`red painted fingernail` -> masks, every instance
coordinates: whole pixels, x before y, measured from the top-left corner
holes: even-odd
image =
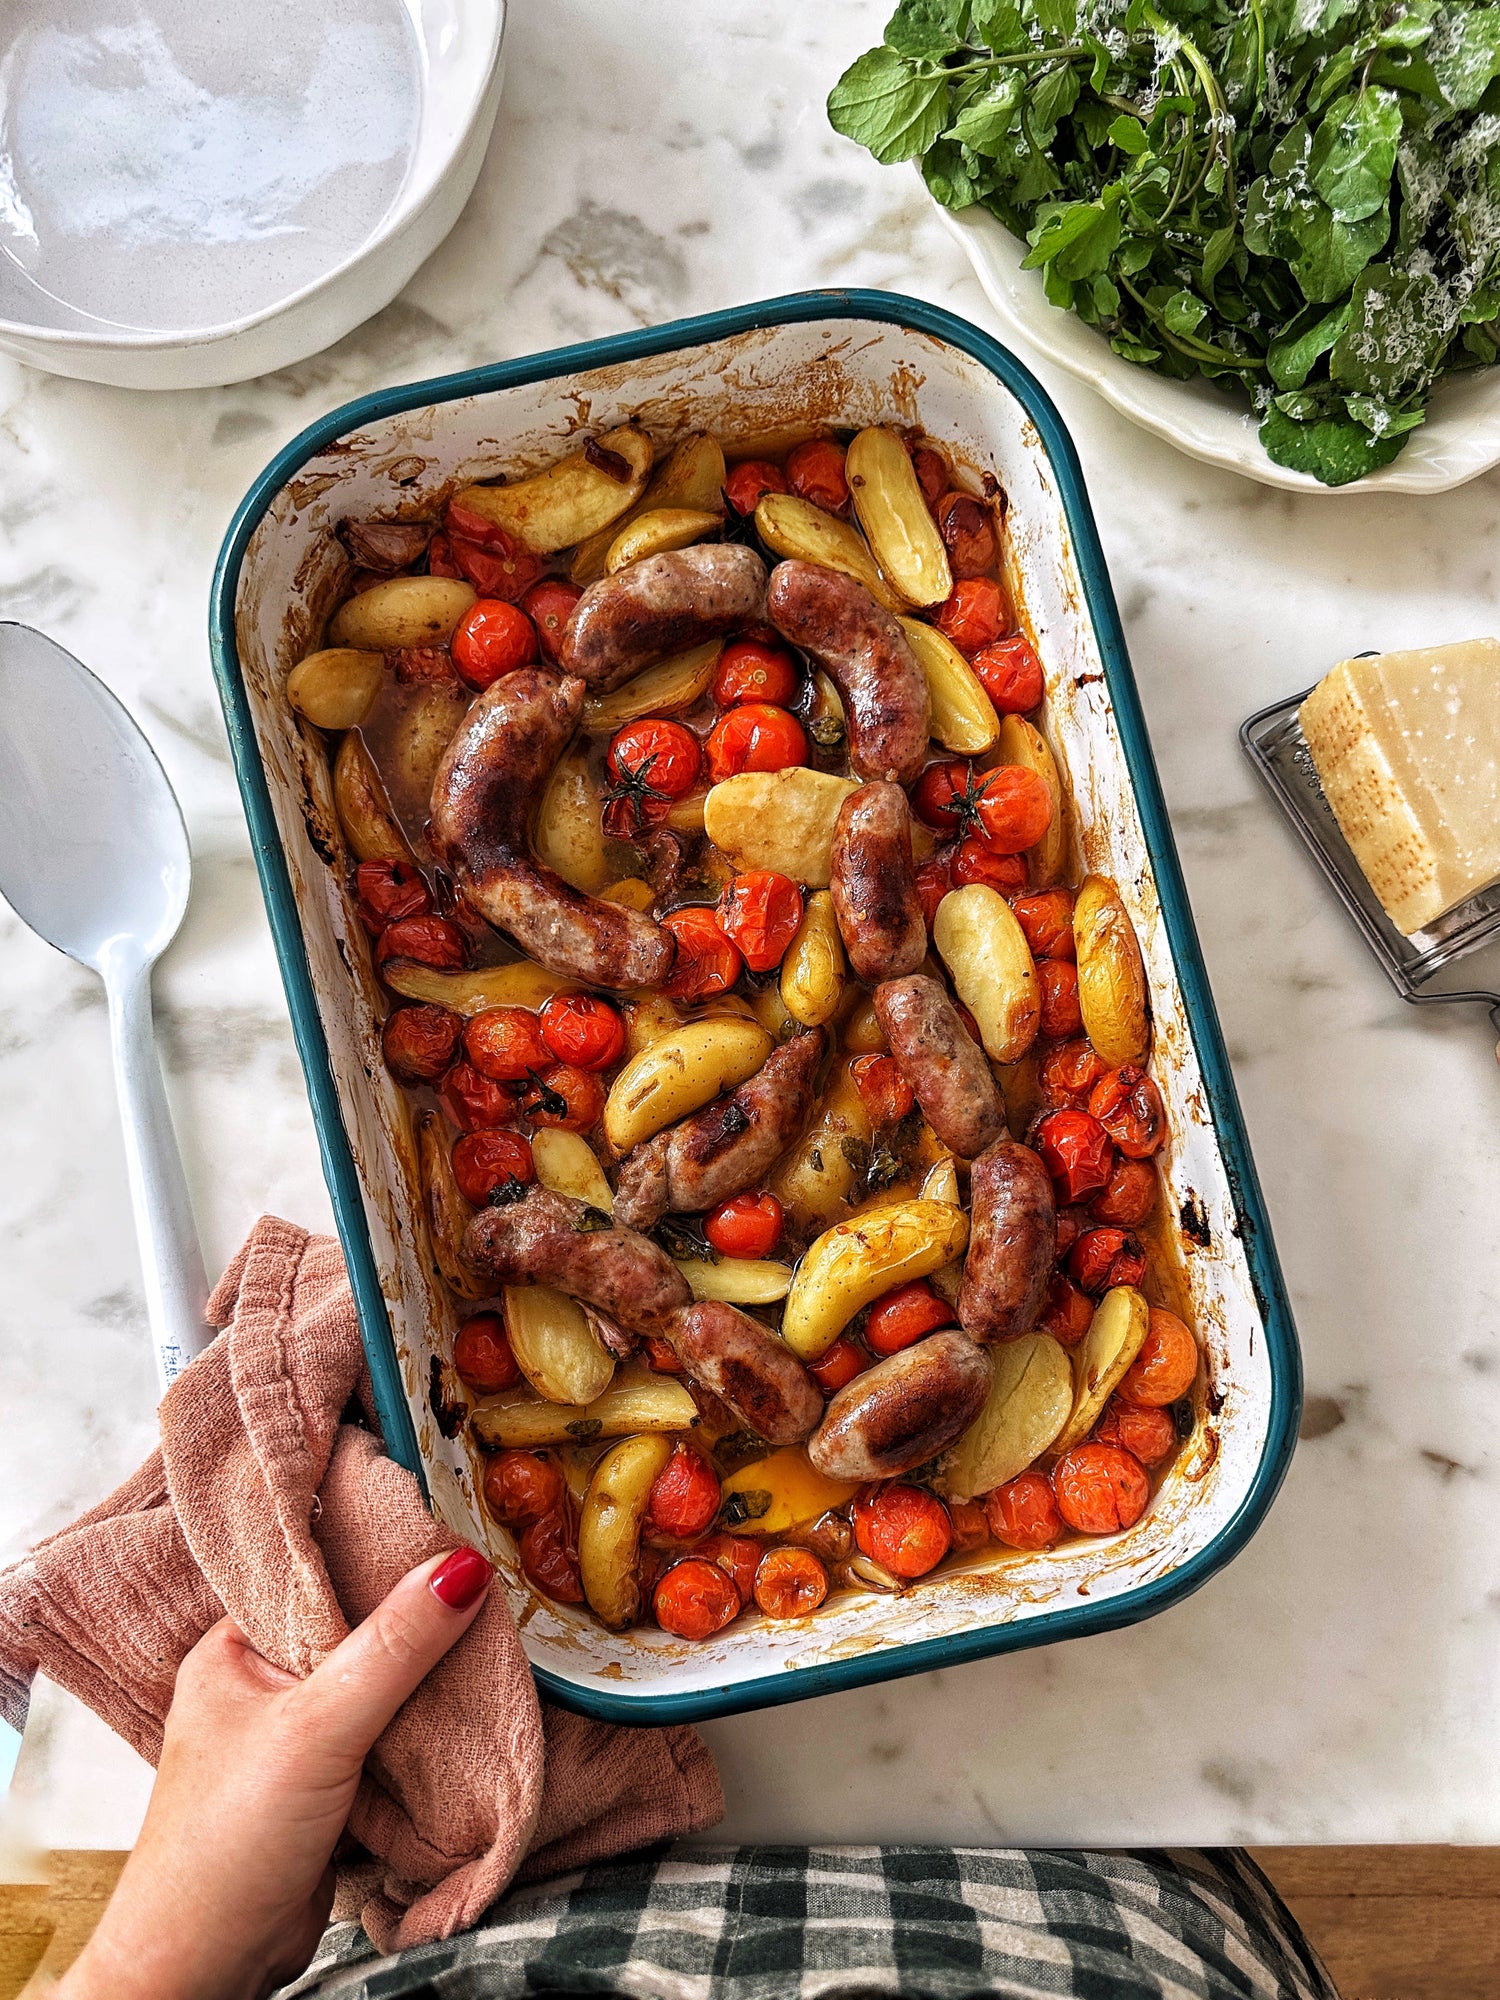
[[[474,1548],[464,1545],[454,1550],[430,1577],[430,1587],[439,1600],[455,1611],[467,1610],[480,1598],[493,1576],[493,1565]]]

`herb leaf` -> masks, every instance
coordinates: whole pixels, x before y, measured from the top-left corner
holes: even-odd
[[[859,58],[833,88],[828,101],[828,115],[835,130],[864,145],[881,164],[892,164],[925,152],[936,140],[944,127],[949,87],[941,72],[923,70],[890,47],[882,46]]]

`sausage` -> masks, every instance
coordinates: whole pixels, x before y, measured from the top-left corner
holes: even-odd
[[[832,839],[830,887],[839,931],[855,974],[869,982],[913,973],[926,957],[928,939],[924,916],[915,885],[909,809],[904,791],[894,783],[874,780],[846,796],[838,810]]]
[[[1008,1137],[1004,1102],[985,1053],[969,1033],[941,982],[925,974],[886,981],[876,988],[872,1003],[897,1065],[916,1096],[928,1124],[940,1140],[962,1158],[974,1159],[998,1140]]]
[[[830,1478],[861,1481],[886,1479],[908,1472],[956,1440],[977,1416],[989,1389],[990,1367],[987,1355],[963,1332],[936,1332],[860,1374],[833,1397],[806,1448],[815,1469]]]
[[[895,617],[876,602],[865,587],[852,577],[795,558],[779,563],[771,573],[768,596],[769,621],[790,641],[808,654],[833,677],[845,702],[851,768],[857,777],[909,784],[919,775],[928,754],[929,700],[926,677]]]
[[[659,658],[747,624],[765,621],[767,572],[760,555],[742,544],[700,545],[643,559],[590,585],[577,602],[562,635],[558,654],[562,667],[596,691],[608,690]]]
[[[481,1210],[466,1227],[461,1244],[461,1258],[491,1286],[548,1284],[595,1308],[627,1332],[643,1336],[664,1335],[674,1313],[691,1301],[690,1287],[666,1253],[637,1231],[612,1225],[608,1217],[584,1202],[532,1185],[522,1199]]]
[[[1056,1206],[1051,1180],[1036,1152],[1007,1138],[992,1145],[972,1164],[970,1182],[971,1221],[969,1242],[957,1304],[959,1321],[975,1340],[1005,1340],[1028,1332],[1034,1324],[1048,1286],[1056,1250]]]
[[[615,1218],[633,1228],[648,1228],[667,1212],[698,1213],[758,1183],[798,1136],[811,1108],[814,1078],[825,1046],[821,1029],[797,1035],[774,1051],[754,1077],[682,1122],[636,1147],[622,1163],[615,1196]]]
[[[533,858],[529,844],[530,830],[545,782],[578,725],[584,700],[583,683],[540,669],[523,669],[500,678],[474,701],[440,762],[433,784],[429,838],[438,859],[450,870],[472,904],[490,923],[509,934],[529,956],[552,972],[597,986],[625,989],[658,984],[667,976],[676,950],[671,936],[644,914],[583,894]]]
[[[773,1334],[739,1309],[722,1302],[699,1302],[675,1313],[665,1335],[691,1379],[720,1399],[749,1431],[773,1445],[793,1444],[807,1437],[824,1413],[823,1398],[802,1362]]]

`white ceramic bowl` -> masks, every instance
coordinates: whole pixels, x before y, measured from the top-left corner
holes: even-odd
[[[1329,488],[1310,475],[1276,465],[1265,453],[1248,406],[1202,378],[1180,383],[1120,358],[1096,330],[1046,299],[1040,271],[1021,269],[1027,246],[978,205],[956,213],[935,204],[944,222],[963,247],[1006,335],[1087,383],[1124,416],[1193,457],[1275,487],[1330,496],[1384,492],[1435,494],[1462,485],[1500,462],[1500,368],[1487,369],[1441,385],[1434,396],[1429,417],[1394,462],[1349,485]]]
[[[34,0],[0,45],[0,350],[46,371],[119,386],[160,389],[214,386],[269,372],[326,348],[388,303],[451,230],[475,184],[499,107],[506,0],[324,0],[291,9],[280,41],[264,7],[244,10],[254,35],[235,42],[220,11],[181,0]]]

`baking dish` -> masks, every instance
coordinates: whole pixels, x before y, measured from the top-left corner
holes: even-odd
[[[799,295],[374,394],[327,416],[282,451],[252,487],[231,524],[214,581],[210,636],[225,714],[389,1449],[425,1479],[432,1506],[459,1533],[488,1543],[500,1564],[538,1679],[551,1696],[596,1716],[642,1723],[734,1712],[1117,1626],[1159,1611],[1194,1590],[1243,1546],[1267,1510],[1291,1456],[1302,1396],[1299,1351],[1171,838],[1111,590],[1072,444],[1046,394],[1016,358],[968,322],[889,293],[830,292]],[[518,1579],[510,1537],[482,1517],[466,1452],[430,1396],[449,1309],[431,1278],[403,1098],[379,1062],[377,996],[344,880],[323,746],[304,736],[280,689],[290,666],[316,642],[343,568],[331,529],[343,515],[430,511],[453,481],[546,464],[570,433],[604,428],[629,417],[664,439],[702,427],[728,441],[792,421],[919,424],[1007,491],[1012,550],[1048,677],[1046,728],[1067,773],[1084,865],[1117,879],[1142,941],[1156,1010],[1155,1070],[1166,1101],[1171,1136],[1164,1169],[1186,1300],[1208,1354],[1208,1391],[1195,1434],[1146,1515],[1129,1533],[1028,1556],[992,1550],[898,1598],[845,1593],[806,1622],[741,1621],[699,1646],[650,1629],[610,1634],[584,1613],[537,1599]]]

